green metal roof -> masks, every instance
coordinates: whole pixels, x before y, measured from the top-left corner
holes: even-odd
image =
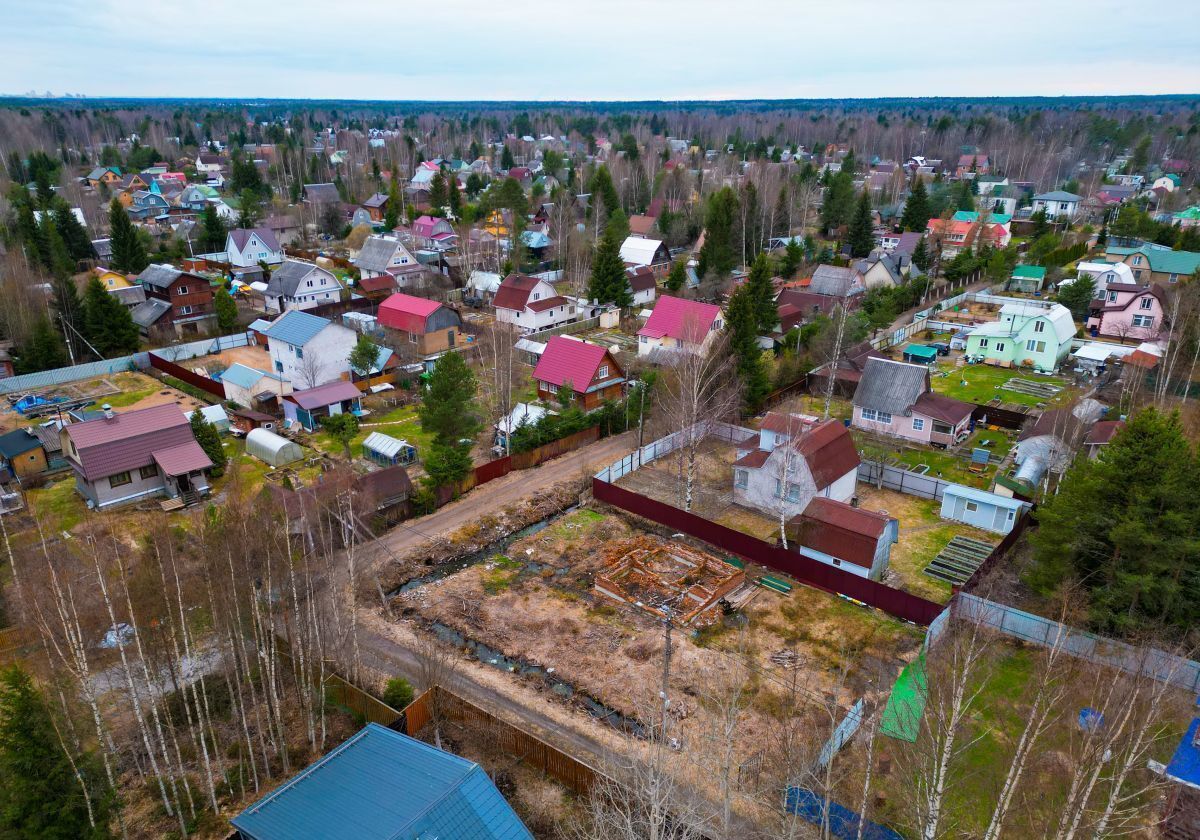
[[[936,348],[928,346],[915,344],[907,344],[903,351],[904,355],[919,358],[931,360],[936,358],[937,352]]]
[[[1046,272],[1046,268],[1041,266],[1027,265],[1019,265],[1014,268],[1011,277],[1021,279],[1034,279],[1039,280],[1044,279]]]

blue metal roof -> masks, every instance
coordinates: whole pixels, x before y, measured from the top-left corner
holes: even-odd
[[[453,837],[483,840],[533,840],[531,835],[479,765],[378,725],[369,723],[364,729],[272,793],[255,803],[232,820],[233,826],[250,840],[291,840],[310,837],[325,840],[436,840]]]
[[[947,484],[944,493],[974,501],[1007,509],[1018,509],[1027,505],[1016,498],[1010,498],[986,491],[957,484]]]
[[[1196,787],[1200,787],[1200,749],[1195,742],[1197,731],[1200,726],[1200,717],[1192,721],[1186,733],[1180,742],[1166,769],[1167,776]]]
[[[231,383],[236,387],[245,388],[250,388],[263,377],[270,375],[265,372],[239,363],[235,363],[220,373],[220,381]]]
[[[315,316],[299,310],[290,310],[273,322],[265,332],[267,336],[284,342],[290,345],[302,347],[322,330],[333,322],[326,319]]]

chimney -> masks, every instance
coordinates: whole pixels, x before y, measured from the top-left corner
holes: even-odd
[[[102,411],[103,409],[105,419],[110,420],[114,419],[115,415],[110,404],[106,403],[102,405]]]

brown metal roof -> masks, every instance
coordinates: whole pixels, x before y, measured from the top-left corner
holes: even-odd
[[[155,450],[152,455],[154,461],[167,476],[176,476],[207,469],[213,466],[212,462],[197,442],[193,440],[163,449]]]
[[[872,566],[878,541],[884,533],[889,521],[886,515],[853,507],[845,503],[821,497],[813,499],[801,514],[789,521],[789,529],[793,539],[801,545],[865,568]]]
[[[195,441],[188,421],[177,405],[172,403],[116,414],[111,418],[103,417],[67,426],[65,431],[77,451],[70,456],[78,463],[85,479],[89,481],[153,464],[155,452]]]
[[[822,489],[829,486],[842,476],[858,467],[860,459],[848,429],[839,421],[829,420],[800,437],[796,445],[797,449],[805,458],[817,488]]]

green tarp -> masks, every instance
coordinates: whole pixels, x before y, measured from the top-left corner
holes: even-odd
[[[891,737],[912,742],[916,742],[920,727],[920,723],[927,700],[927,689],[925,669],[925,651],[918,658],[904,668],[893,687],[881,719],[881,732]]]

